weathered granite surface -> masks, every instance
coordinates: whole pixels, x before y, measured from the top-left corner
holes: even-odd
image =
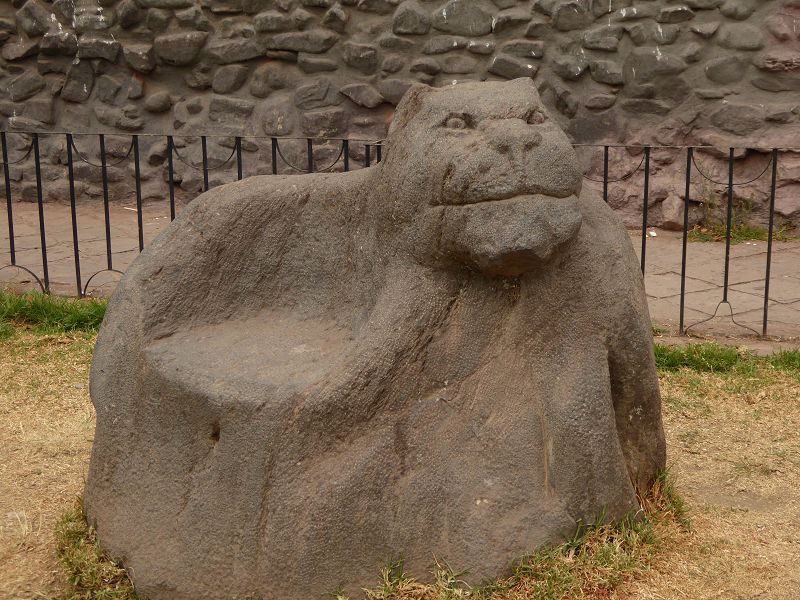
[[[11,0],[0,5],[0,127],[29,130],[207,133],[380,139],[385,136],[394,106],[414,81],[442,87],[455,81],[533,77],[546,105],[574,142],[603,142],[797,147],[800,136],[800,2],[793,0],[197,0]],[[796,151],[782,154],[780,215],[800,224],[800,160]],[[683,163],[663,151],[654,167],[671,192],[682,190],[678,173]],[[164,195],[162,151],[144,166],[149,198]],[[187,166],[177,164],[180,187],[190,195],[198,192],[201,178]],[[614,185],[615,207],[634,215],[633,187]],[[269,145],[252,142],[245,152],[251,164],[267,167]],[[64,143],[46,141],[47,159],[62,167],[51,174],[64,176]],[[215,165],[230,154],[230,141],[210,142],[210,162]],[[758,208],[767,198],[762,188],[737,189],[739,199],[754,198]],[[184,137],[188,162],[199,164],[199,147]],[[318,150],[319,164],[327,164],[338,150],[330,146]],[[626,172],[627,158],[613,155],[613,172]],[[303,165],[302,145],[287,151],[293,163]],[[761,164],[762,153],[742,154],[743,163]],[[352,148],[353,160],[363,161],[363,148]],[[653,224],[660,225],[660,211],[652,211]]]
[[[125,564],[139,590],[153,600],[258,597],[268,600],[312,600],[342,585],[350,592],[374,583],[385,559],[403,557],[411,573],[424,577],[435,556],[470,572],[470,580],[499,576],[522,554],[573,535],[577,520],[620,517],[639,509],[635,489],[647,488],[666,461],[651,329],[638,262],[627,235],[613,211],[584,186],[572,146],[542,104],[531,81],[524,79],[506,83],[475,83],[441,89],[415,88],[403,100],[390,130],[388,158],[378,166],[350,173],[260,177],[217,188],[193,201],[127,271],[112,300],[97,342],[90,383],[98,420],[84,504],[104,548]]]

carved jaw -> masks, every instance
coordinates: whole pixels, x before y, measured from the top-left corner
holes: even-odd
[[[520,195],[512,198],[461,205],[444,206],[440,224],[439,251],[444,256],[493,276],[513,277],[536,270],[546,263],[578,235],[582,220],[577,197],[556,198],[540,195]]]

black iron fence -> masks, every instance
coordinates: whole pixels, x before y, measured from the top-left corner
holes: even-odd
[[[2,131],[0,135],[8,235],[8,262],[0,260],[0,270],[17,269],[28,274],[42,291],[49,292],[51,288],[41,146],[42,138],[61,139],[70,208],[72,259],[74,267],[74,291],[79,296],[86,296],[94,278],[102,273],[122,274],[114,261],[111,213],[113,187],[109,180],[109,170],[120,165],[132,166],[139,252],[145,247],[144,200],[142,190],[141,140],[166,142],[163,170],[166,196],[160,202],[167,202],[169,218],[174,219],[179,210],[176,176],[176,162],[202,175],[202,192],[213,186],[209,173],[227,170],[231,180],[245,178],[247,162],[243,153],[243,143],[257,144],[268,149],[259,159],[258,173],[305,173],[343,171],[368,167],[381,161],[384,149],[381,141],[363,140],[194,135],[195,144],[199,139],[200,161],[195,163],[180,149],[174,135],[130,134],[128,147],[114,151],[113,160],[109,160],[107,137],[121,138],[120,134],[87,134]],[[781,149],[727,149],[727,158],[717,149],[709,147],[594,145],[575,145],[580,153],[589,152],[585,175],[588,184],[596,186],[607,203],[610,198],[610,186],[617,184],[634,184],[641,214],[641,270],[646,273],[648,242],[652,234],[650,218],[654,152],[683,156],[682,185],[683,210],[681,232],[680,292],[678,322],[681,333],[713,317],[726,304],[733,311],[729,301],[731,248],[734,223],[734,188],[764,180],[767,187],[767,201],[764,207],[767,249],[763,283],[763,316],[760,332],[746,325],[741,325],[757,334],[768,335],[771,271],[776,221],[775,207]],[[723,219],[725,249],[721,298],[712,316],[686,326],[687,250],[692,226],[689,209],[700,203],[693,196],[693,177],[725,189],[726,202]],[[86,274],[82,268],[78,217],[77,162],[100,172],[105,250],[104,268]],[[15,226],[15,198],[10,166],[22,166],[28,176],[32,167],[35,183],[35,203],[38,216],[38,249],[41,264],[22,263],[18,259]],[[740,180],[735,180],[736,162],[746,150],[754,150],[765,159],[763,169]],[[697,152],[713,150],[717,167],[726,166],[727,179],[718,179],[697,161]],[[635,166],[619,175],[611,174],[611,152],[621,152]],[[208,140],[224,140],[231,154],[214,162],[209,157]],[[75,137],[96,140],[97,163],[76,145]],[[286,156],[285,148],[290,142],[294,148],[292,156]],[[17,138],[13,149],[8,140],[13,136]]]
[[[696,160],[695,151],[711,147],[641,146],[642,157],[638,165],[620,177],[614,178],[609,177],[609,154],[611,148],[632,148],[629,146],[616,146],[604,145],[602,149],[603,162],[602,179],[585,178],[602,184],[603,201],[609,202],[609,183],[628,180],[643,168],[641,245],[640,264],[644,276],[646,267],[651,166],[652,150],[671,148],[685,153],[682,235],[682,246],[680,272],[679,333],[686,333],[689,328],[697,326],[716,317],[721,307],[726,304],[731,310],[731,318],[734,323],[758,335],[759,332],[748,326],[735,321],[729,299],[731,250],[734,206],[734,191],[736,187],[754,183],[770,171],[767,235],[767,252],[764,279],[763,312],[761,335],[766,336],[768,330],[771,270],[775,222],[775,207],[779,154],[780,148],[769,149],[769,160],[759,174],[741,181],[735,181],[734,176],[737,148],[728,148],[727,167],[727,181],[717,180],[702,169]],[[724,259],[722,296],[711,316],[686,326],[686,309],[687,253],[690,229],[689,219],[692,194],[692,178],[695,173],[712,184],[725,186],[727,199],[725,208],[724,233],[725,254]]]
[[[0,134],[2,150],[3,177],[7,214],[9,263],[0,265],[0,269],[15,268],[27,272],[43,292],[50,292],[50,274],[48,256],[48,248],[40,140],[44,136],[62,136],[65,142],[66,176],[69,184],[76,295],[85,296],[94,277],[104,272],[123,273],[114,267],[110,208],[112,201],[112,186],[109,180],[109,169],[127,162],[133,163],[139,251],[144,250],[145,242],[143,215],[141,138],[164,138],[166,142],[166,181],[170,220],[174,220],[177,214],[175,161],[202,173],[202,192],[211,188],[209,174],[235,164],[236,179],[243,180],[245,163],[242,148],[243,137],[234,136],[230,156],[212,165],[208,155],[208,139],[214,137],[227,139],[231,136],[200,136],[201,160],[198,165],[181,155],[175,142],[175,136],[131,135],[128,149],[114,161],[110,161],[106,145],[107,135],[119,138],[120,134],[78,134],[96,138],[99,162],[94,162],[78,149],[75,141],[76,133],[2,132]],[[295,173],[311,173],[337,170],[349,171],[353,168],[367,168],[382,159],[382,143],[378,141],[339,139],[325,139],[320,141],[326,145],[335,144],[339,147],[336,156],[324,166],[317,166],[315,159],[315,140],[311,138],[270,138],[247,138],[266,140],[270,148],[271,174],[278,174],[282,166]],[[75,164],[76,159],[98,170],[101,174],[106,252],[106,267],[85,277],[82,273],[79,245]],[[41,261],[40,275],[32,266],[18,263],[14,222],[14,195],[9,166],[31,163],[35,175],[36,203],[38,209]],[[290,141],[302,141],[305,146],[305,157],[301,166],[285,155],[280,143]],[[11,134],[30,139],[26,149],[18,157],[10,158],[8,138]],[[364,159],[356,166],[351,160],[352,148],[359,146]]]

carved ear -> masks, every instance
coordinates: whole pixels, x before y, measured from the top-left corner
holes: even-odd
[[[493,276],[511,277],[534,271],[545,265],[577,236],[583,219],[576,197],[559,199],[540,197],[523,198],[444,207],[439,251],[451,259]]]
[[[403,129],[417,114],[421,109],[424,97],[431,93],[432,87],[422,84],[415,84],[408,89],[397,106],[389,132],[390,136],[394,131]]]

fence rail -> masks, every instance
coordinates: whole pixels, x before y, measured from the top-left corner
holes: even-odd
[[[109,168],[123,164],[133,156],[139,251],[144,249],[143,205],[141,179],[141,161],[139,143],[141,137],[167,138],[167,177],[170,219],[176,218],[175,160],[192,169],[202,172],[204,192],[210,189],[209,172],[229,166],[235,157],[237,180],[243,179],[244,167],[241,136],[235,136],[233,148],[229,157],[218,164],[209,164],[207,142],[209,138],[230,138],[231,136],[200,135],[202,158],[201,164],[194,164],[178,152],[173,135],[159,136],[148,134],[131,135],[128,150],[114,163],[109,164],[106,143],[106,134],[90,134],[19,132],[1,132],[0,136],[7,215],[10,263],[0,266],[0,270],[11,268],[21,269],[31,275],[42,291],[50,292],[50,281],[41,169],[40,136],[63,136],[66,144],[67,174],[69,185],[76,292],[78,296],[85,296],[93,279],[102,272],[123,273],[114,268],[110,211],[110,187],[108,173]],[[75,158],[101,171],[106,248],[106,268],[92,273],[84,283],[81,272],[74,165]],[[31,267],[18,263],[15,242],[13,197],[9,166],[22,163],[33,153],[41,251],[41,278]],[[351,171],[350,146],[358,143],[363,146],[365,157],[363,167],[367,168],[382,159],[382,141],[339,139],[324,139],[326,143],[335,142],[340,145],[339,153],[331,164],[321,168],[314,165],[314,138],[285,138],[248,136],[248,139],[269,140],[271,147],[271,169],[273,174],[278,174],[281,163],[298,173],[330,172],[341,162],[343,171]],[[281,140],[302,140],[306,145],[306,164],[299,167],[292,163],[281,150]],[[94,164],[75,144],[75,135],[96,137],[98,141],[100,162]],[[13,160],[9,159],[8,134],[28,135],[31,141],[26,151]]]
[[[244,140],[264,143],[268,149],[268,171],[276,175],[283,169],[298,173],[348,171],[354,168],[367,168],[383,159],[383,143],[379,140],[329,139],[198,135],[180,137],[199,139],[201,158],[198,164],[180,150],[173,135],[132,134],[127,149],[117,150],[110,163],[106,134],[18,132],[1,131],[0,136],[8,231],[8,262],[0,265],[0,269],[18,269],[30,275],[42,291],[49,292],[51,285],[40,142],[43,137],[63,139],[68,183],[75,293],[79,296],[87,295],[95,278],[102,273],[122,274],[114,262],[109,169],[121,165],[133,166],[133,171],[138,251],[146,247],[143,211],[141,139],[166,141],[166,180],[170,221],[179,213],[176,198],[176,162],[201,174],[203,192],[211,187],[209,172],[235,169],[236,179],[242,179],[245,173]],[[696,152],[710,147],[586,145],[575,146],[603,154],[596,164],[602,172],[596,177],[591,171],[583,175],[587,181],[599,186],[604,200],[609,202],[609,185],[642,177],[641,198],[641,271],[645,275],[647,264],[649,213],[654,151],[671,150],[685,155],[680,277],[679,330],[682,334],[712,318],[725,306],[729,307],[732,321],[756,334],[767,335],[769,322],[771,271],[775,230],[775,205],[778,180],[779,148],[757,149],[769,158],[759,175],[739,180],[735,178],[736,148],[727,148],[727,180],[717,180],[698,161]],[[729,297],[731,248],[734,207],[734,188],[759,181],[766,176],[768,180],[767,256],[764,275],[763,316],[760,331],[735,321]],[[723,282],[721,298],[713,316],[688,325],[685,302],[687,291],[687,252],[690,229],[690,209],[693,177],[726,188]],[[82,268],[80,246],[76,165],[79,161],[99,171],[101,180],[105,253],[105,266],[88,275]],[[28,164],[32,157],[35,179],[40,265],[22,264],[18,259],[15,227],[14,198],[10,166]],[[633,158],[634,167],[616,176],[610,173],[610,150],[623,147]],[[209,157],[208,141],[224,139],[233,141],[228,158],[212,162]],[[99,163],[91,160],[88,152],[79,148],[75,137],[95,139],[99,150]],[[288,157],[284,151],[285,144],[299,142],[305,146],[298,165],[298,156]],[[315,150],[322,145],[334,151],[332,157],[320,165],[315,158]],[[11,156],[9,136],[20,136],[17,146],[18,156]],[[363,160],[355,162],[351,159],[356,149],[363,152]],[[118,139],[120,134],[107,134]]]

